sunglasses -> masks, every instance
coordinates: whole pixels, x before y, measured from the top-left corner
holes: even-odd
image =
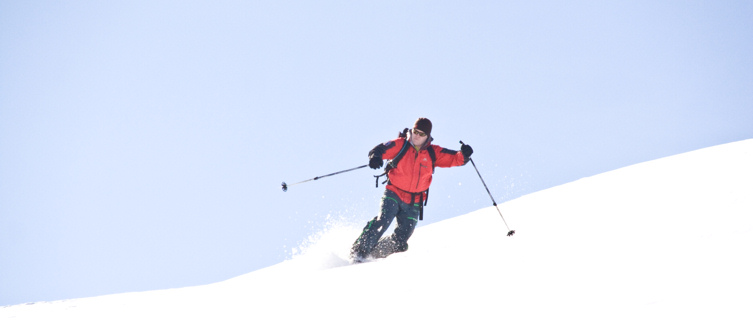
[[[426,133],[422,132],[417,129],[414,128],[412,132],[415,134],[419,135],[421,137],[425,137],[426,135]]]

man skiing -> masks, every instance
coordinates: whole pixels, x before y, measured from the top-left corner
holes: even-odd
[[[418,118],[411,131],[406,130],[399,138],[376,146],[369,153],[369,168],[378,169],[383,166],[383,160],[391,160],[385,170],[388,181],[381,203],[381,214],[368,222],[351,248],[351,260],[356,263],[362,262],[370,257],[375,258],[383,258],[393,253],[406,251],[408,247],[407,241],[411,236],[418,221],[422,219],[423,207],[426,203],[433,173],[435,167],[451,167],[465,165],[469,160],[473,150],[469,145],[463,145],[460,151],[449,150],[432,144],[432,122],[426,118]],[[398,220],[393,235],[381,238],[394,219]]]

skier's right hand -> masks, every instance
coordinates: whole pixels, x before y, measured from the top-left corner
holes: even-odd
[[[378,169],[382,167],[383,165],[383,161],[381,157],[371,157],[369,163],[369,167],[373,169]]]

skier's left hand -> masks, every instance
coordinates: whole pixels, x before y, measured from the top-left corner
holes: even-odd
[[[461,148],[461,151],[467,160],[473,153],[473,149],[469,145],[465,144],[463,144]]]

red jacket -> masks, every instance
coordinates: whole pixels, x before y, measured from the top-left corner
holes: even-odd
[[[418,151],[411,145],[407,146],[407,150],[399,162],[396,168],[391,169],[388,174],[389,182],[387,188],[398,194],[402,201],[406,203],[412,203],[420,201],[415,195],[419,194],[423,194],[423,199],[427,198],[426,192],[432,181],[433,168],[431,158],[427,148],[433,148],[436,158],[435,167],[451,167],[464,165],[469,161],[460,151],[450,150],[434,145],[429,142]],[[394,158],[399,152],[405,143],[409,143],[407,139],[399,138],[377,146],[371,151],[370,155],[381,154],[382,160],[389,160]]]

